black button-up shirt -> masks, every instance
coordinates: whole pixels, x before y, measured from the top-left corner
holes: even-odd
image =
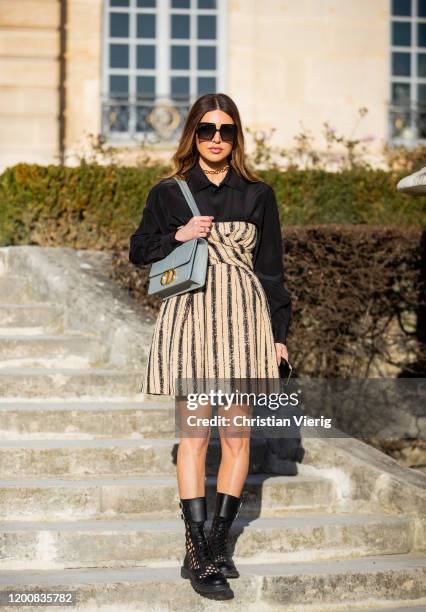
[[[240,176],[231,166],[224,178],[218,186],[211,181],[204,172],[197,161],[188,172],[187,183],[194,197],[201,215],[214,215],[213,222],[228,221],[246,221],[255,224],[257,228],[257,239],[253,254],[253,270],[263,286],[270,308],[274,340],[285,344],[292,311],[290,295],[284,285],[283,248],[278,209],[274,191],[271,187],[262,181],[251,182]],[[185,224],[190,220],[192,213],[177,182],[171,178],[161,180],[149,191],[139,226],[130,239],[129,260],[136,265],[144,265],[153,263],[165,257],[176,247],[184,243],[174,237],[178,227]]]

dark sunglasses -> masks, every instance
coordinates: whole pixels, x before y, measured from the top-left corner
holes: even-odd
[[[237,133],[237,128],[235,124],[221,124],[220,128],[216,128],[216,124],[208,122],[202,122],[204,123],[199,123],[195,131],[198,136],[200,140],[213,140],[217,130],[218,132],[219,130],[222,141],[232,143]]]

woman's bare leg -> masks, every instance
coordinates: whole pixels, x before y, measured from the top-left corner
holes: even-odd
[[[205,496],[205,463],[211,428],[205,426],[193,427],[185,426],[185,420],[189,415],[199,418],[209,418],[211,413],[211,408],[209,405],[205,406],[198,406],[196,410],[192,411],[188,410],[186,404],[186,398],[179,398],[177,401],[181,419],[181,428],[182,434],[178,448],[177,459],[177,479],[180,499],[188,499]]]
[[[247,477],[249,466],[250,440],[250,426],[224,426],[219,428],[221,443],[221,447],[222,455],[217,478],[217,493],[226,493],[236,497],[240,497]],[[233,405],[226,416],[244,415],[250,417],[251,411],[250,406],[245,406]]]

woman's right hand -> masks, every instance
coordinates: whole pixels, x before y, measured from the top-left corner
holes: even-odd
[[[184,242],[192,239],[202,237],[206,237],[210,231],[212,223],[214,216],[193,216],[186,225],[180,227],[175,234],[175,238],[180,241]]]

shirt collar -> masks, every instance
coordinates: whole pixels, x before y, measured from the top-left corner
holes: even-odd
[[[194,165],[188,170],[188,180],[195,191],[199,191],[211,185],[215,186],[214,184],[203,171],[197,158],[197,160]],[[226,175],[222,180],[220,184],[221,186],[223,184],[231,188],[243,191],[245,186],[245,182],[243,178],[239,176],[232,166],[230,166]]]

